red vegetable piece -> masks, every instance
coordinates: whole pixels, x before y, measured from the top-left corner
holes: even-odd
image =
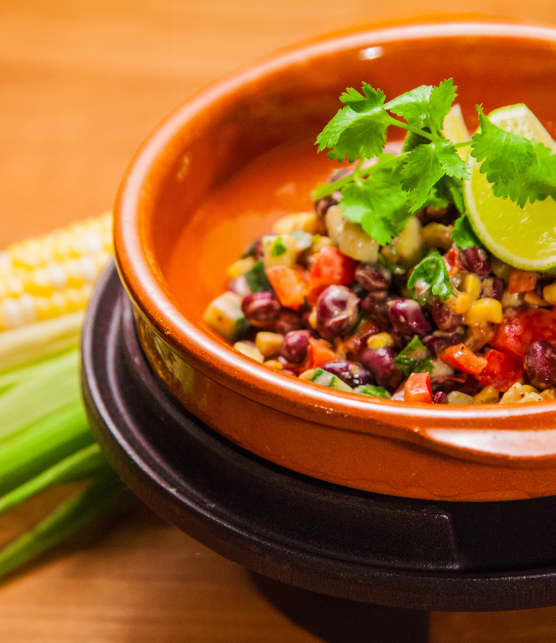
[[[519,381],[523,373],[523,366],[522,361],[511,355],[495,349],[491,349],[484,355],[488,365],[476,377],[479,382],[484,386],[491,386],[501,392],[507,391],[515,382]]]
[[[513,309],[505,312],[503,322],[498,325],[494,336],[490,341],[490,345],[502,351],[510,353],[518,358],[523,359],[528,350],[531,343],[536,340],[543,340],[556,345],[556,308],[548,309]]]
[[[414,373],[410,374],[404,385],[404,401],[412,403],[432,403],[432,393],[430,377],[430,373],[426,372],[427,373]]]
[[[452,247],[444,256],[444,260],[446,264],[448,274],[452,275],[460,271],[462,268],[461,264],[459,260],[459,252],[456,247]]]
[[[447,348],[439,355],[440,359],[457,369],[470,374],[476,375],[482,372],[487,365],[487,360],[483,357],[477,355],[464,344],[460,343]]]
[[[272,286],[281,305],[296,310],[300,308],[304,303],[307,292],[306,275],[304,271],[281,265],[277,265],[265,268],[266,275]]]
[[[349,285],[355,281],[355,270],[357,266],[357,262],[343,254],[336,248],[329,246],[324,246],[317,254],[310,270],[310,290],[318,289],[319,287],[322,291],[322,286],[334,285]]]
[[[508,284],[508,289],[510,293],[523,293],[533,291],[535,290],[538,279],[538,275],[534,273],[515,269],[510,272]]]
[[[301,370],[304,371],[310,369],[318,368],[323,366],[327,363],[337,359],[337,355],[326,340],[316,339],[310,336],[309,341],[309,346],[306,358]]]

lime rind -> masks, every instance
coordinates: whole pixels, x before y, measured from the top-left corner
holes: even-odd
[[[471,156],[470,161],[471,174],[464,186],[464,195],[470,223],[476,235],[495,256],[516,268],[532,271],[547,271],[556,269],[556,203],[551,199],[527,204],[522,208],[508,199],[503,199],[495,196],[484,174],[480,173],[479,165]],[[542,143],[556,151],[556,144],[541,123],[525,104],[517,104],[493,110],[488,117],[495,125],[507,131],[521,135]]]

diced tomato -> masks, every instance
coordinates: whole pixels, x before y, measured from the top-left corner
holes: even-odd
[[[266,275],[272,286],[278,299],[283,306],[297,310],[304,304],[307,291],[307,277],[306,272],[300,269],[295,269],[282,265],[276,265],[265,268]]]
[[[304,361],[302,370],[312,369],[324,366],[327,363],[336,360],[337,358],[336,352],[332,349],[327,341],[310,337],[309,340],[309,346],[306,359]]]
[[[432,403],[432,391],[431,386],[430,373],[426,372],[427,373],[414,373],[410,374],[404,385],[404,401],[412,403]]]
[[[548,309],[515,309],[506,311],[502,323],[498,325],[494,336],[490,341],[490,345],[502,351],[510,353],[520,359],[524,357],[531,343],[536,340],[543,340],[552,343],[556,343],[556,308]]]
[[[455,345],[450,346],[441,353],[440,359],[457,369],[470,374],[476,375],[482,372],[487,365],[487,360],[483,357],[477,355],[464,344],[460,343]]]
[[[535,273],[513,269],[510,274],[508,284],[508,289],[510,293],[521,293],[533,291],[535,290],[538,279],[538,277]]]
[[[460,271],[462,267],[459,261],[459,251],[453,246],[444,256],[444,260],[446,264],[447,268],[448,274],[454,274]]]
[[[488,365],[475,377],[484,386],[492,386],[497,390],[503,392],[507,391],[515,382],[519,381],[523,373],[523,365],[522,361],[511,355],[495,349],[491,349],[484,355]]]
[[[343,254],[337,248],[330,246],[324,246],[317,254],[310,270],[310,290],[318,289],[319,287],[331,285],[349,285],[354,282],[357,262]]]

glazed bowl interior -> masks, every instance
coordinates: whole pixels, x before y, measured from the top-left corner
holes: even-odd
[[[303,154],[312,154],[314,137],[338,107],[338,96],[346,86],[359,86],[363,80],[383,89],[389,98],[421,84],[437,83],[444,78],[453,78],[459,89],[458,100],[471,131],[477,123],[474,105],[482,103],[486,112],[502,105],[525,102],[552,133],[556,135],[556,30],[526,26],[483,23],[442,23],[361,31],[322,39],[285,52],[210,88],[188,101],[159,126],[139,151],[126,176],[118,198],[115,237],[118,266],[122,280],[139,310],[173,346],[216,380],[224,373],[234,375],[245,391],[257,397],[264,388],[267,398],[295,413],[317,413],[323,408],[337,412],[338,427],[346,417],[364,421],[369,410],[387,415],[410,428],[416,417],[426,418],[431,426],[445,427],[447,418],[465,429],[497,418],[499,428],[515,426],[515,417],[527,415],[532,419],[527,428],[546,428],[545,414],[554,414],[554,402],[521,405],[447,408],[370,401],[317,387],[274,372],[239,355],[200,321],[207,303],[226,288],[226,268],[255,236],[269,230],[272,221],[284,213],[278,198],[276,208],[267,206],[276,196],[271,192],[263,198],[261,189],[234,194],[236,208],[225,201],[227,184],[254,162],[279,146],[290,146]],[[299,209],[311,209],[310,189],[337,166],[323,156],[314,174],[295,185]],[[208,196],[220,190],[223,208],[202,208]],[[288,173],[296,182],[296,157],[292,155],[291,165],[282,171],[286,190]],[[264,216],[256,215],[257,203],[267,203]]]

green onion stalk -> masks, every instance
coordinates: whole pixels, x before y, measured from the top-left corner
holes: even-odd
[[[71,535],[118,503],[124,492],[124,488],[104,457],[90,431],[80,391],[79,354],[78,347],[83,315],[68,315],[47,322],[0,333],[0,516],[31,497],[57,485],[80,482],[75,490],[27,532],[20,535],[0,549],[0,578],[14,571]]]

